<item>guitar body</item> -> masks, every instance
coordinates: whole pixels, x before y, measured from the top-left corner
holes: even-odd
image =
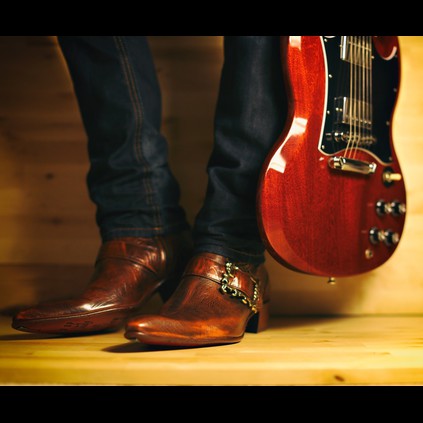
[[[281,38],[284,75],[288,91],[289,111],[285,128],[265,161],[259,183],[257,201],[259,226],[266,248],[275,259],[290,269],[312,275],[335,277],[354,275],[370,271],[386,262],[396,250],[403,231],[405,220],[406,193],[404,182],[392,140],[392,122],[400,83],[400,63],[398,37],[344,37],[292,36]]]

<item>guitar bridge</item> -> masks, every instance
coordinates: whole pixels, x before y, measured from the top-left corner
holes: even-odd
[[[377,166],[377,164],[373,162],[369,162],[358,160],[350,159],[345,157],[339,156],[334,156],[329,159],[328,164],[332,169],[357,173],[366,175],[375,173]]]

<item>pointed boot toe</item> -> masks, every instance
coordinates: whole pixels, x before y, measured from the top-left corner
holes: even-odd
[[[131,321],[126,325],[125,336],[128,340],[138,341],[145,344],[154,345],[175,346],[190,345],[189,339],[183,326],[183,323],[178,320],[173,319],[162,316],[152,315],[144,315]]]

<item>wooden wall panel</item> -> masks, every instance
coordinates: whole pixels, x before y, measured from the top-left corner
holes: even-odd
[[[0,37],[0,124],[0,263],[59,263],[66,262],[77,263],[91,260],[98,245],[97,234],[93,215],[94,209],[88,198],[85,186],[85,176],[88,166],[86,151],[86,138],[73,90],[63,61],[59,53],[55,37],[22,37]]]
[[[85,180],[88,164],[85,135],[69,76],[54,37],[0,37],[0,265],[16,264],[92,266],[100,240],[94,218],[95,209],[88,197]],[[423,169],[421,162],[423,155],[422,121],[423,109],[423,37],[399,37],[402,56],[402,83],[394,124],[395,146],[403,168],[408,194],[408,209],[405,233],[397,251],[390,261],[379,269],[359,277],[338,279],[336,286],[328,285],[325,279],[301,275],[284,268],[268,256],[267,261],[273,285],[272,312],[276,314],[401,313],[423,313],[423,280],[421,269],[423,226]],[[163,131],[168,139],[171,165],[181,184],[183,204],[192,223],[204,197],[206,182],[205,168],[213,142],[213,119],[222,62],[222,37],[150,37],[163,96]],[[36,279],[36,283],[42,283],[41,278]]]

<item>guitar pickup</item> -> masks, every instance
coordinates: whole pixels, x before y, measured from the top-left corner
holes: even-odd
[[[329,159],[328,165],[333,169],[344,171],[357,173],[366,175],[375,173],[377,166],[377,164],[373,162],[369,162],[358,160],[356,160],[340,156],[334,156]]]
[[[369,103],[346,97],[334,97],[335,123],[337,125],[343,124],[352,126],[355,128],[361,128],[367,130],[372,130],[371,107]]]

